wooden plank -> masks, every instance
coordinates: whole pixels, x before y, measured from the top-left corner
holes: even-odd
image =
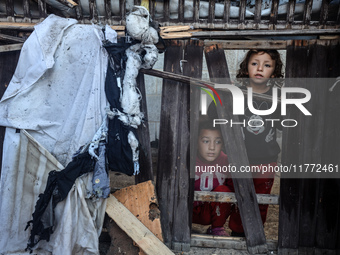
[[[180,25],[178,26],[166,26],[160,27],[160,33],[176,32],[181,31],[186,31],[191,29],[192,27],[193,26],[185,25]]]
[[[250,173],[232,173],[233,182],[235,190],[236,197],[238,201],[238,207],[240,211],[242,222],[246,237],[246,241],[249,253],[264,253],[268,251],[262,222],[254,188],[252,177]],[[221,125],[221,130],[224,141],[225,151],[228,156],[229,162],[238,169],[242,166],[247,166],[249,164],[246,152],[245,144],[239,141],[243,141],[242,131],[241,131],[240,127],[225,125]],[[229,74],[225,57],[224,51],[215,46],[216,47],[205,47],[205,55],[209,72],[209,76],[211,80],[229,80]],[[217,114],[219,119],[226,119],[231,120],[234,122],[239,122],[238,116],[232,114],[232,97],[230,93],[220,93],[223,105],[217,104]]]
[[[78,5],[77,3],[71,0],[57,0],[58,2],[70,8],[72,8]]]
[[[316,230],[315,240],[317,248],[331,250],[335,251],[338,247],[337,246],[340,242],[340,238],[338,234],[340,230],[340,224],[339,220],[340,216],[340,192],[339,188],[334,187],[340,187],[340,179],[321,179],[320,182],[320,192],[318,197],[319,201],[317,210],[316,212],[318,216]]]
[[[310,24],[312,11],[313,0],[306,0],[305,2],[303,18],[303,22],[306,28],[308,28],[309,22]]]
[[[7,35],[5,34],[0,34],[0,39],[4,39],[9,41],[20,42],[25,42],[25,39],[19,37]]]
[[[190,91],[190,184],[189,197],[191,205],[189,209],[189,222],[192,222],[192,211],[194,198],[195,169],[197,153],[198,133],[198,126],[200,115],[200,97],[201,91],[199,87],[190,86]],[[202,78],[203,60],[203,41],[192,41],[187,45],[185,53],[185,58],[188,62],[184,66],[184,73],[192,77]]]
[[[230,11],[231,1],[229,0],[224,0],[224,10],[223,19],[223,23],[227,26],[229,25],[230,17]]]
[[[89,7],[90,15],[89,19],[94,21],[96,23],[98,20],[98,18],[97,5],[95,0],[89,0]]]
[[[194,201],[215,202],[220,202],[237,203],[237,200],[234,192],[213,192],[195,191],[194,196]],[[261,194],[256,194],[258,204],[270,204],[275,205],[279,204],[279,198],[277,195]]]
[[[328,17],[329,9],[328,11],[329,7],[329,1],[327,0],[322,0],[322,3],[320,13],[320,17],[319,22],[320,20],[320,25],[323,26],[326,24]]]
[[[199,19],[199,0],[193,0],[193,23],[198,23]]]
[[[4,45],[0,46],[0,53],[3,52],[16,51],[20,51],[23,45],[23,43],[18,43],[20,44],[16,44]]]
[[[237,40],[233,41],[219,40],[212,40],[214,41],[209,40],[205,40],[204,43],[205,46],[209,46],[217,44],[219,48],[224,49],[279,49],[286,49],[287,45],[287,41],[280,40],[270,41],[267,40],[263,41],[251,41]]]
[[[20,22],[0,22],[0,29],[14,29],[18,30],[33,31],[34,27],[36,24],[37,23]]]
[[[287,21],[287,28],[291,28],[291,26],[294,21],[295,4],[295,0],[289,0],[287,14],[286,23]]]
[[[207,248],[207,247],[224,249],[241,250],[247,250],[247,246],[245,240],[244,242],[244,238],[234,237],[226,237],[216,236],[201,234],[192,234],[191,242],[191,246],[198,247],[202,247]],[[267,246],[269,251],[277,251],[277,241],[275,240],[268,240],[267,242]]]
[[[40,17],[45,18],[47,17],[47,13],[46,2],[42,0],[38,0],[38,5]]]
[[[279,0],[272,0],[271,14],[270,17],[270,25],[271,23],[270,29],[275,29],[277,22],[278,16],[278,12]]]
[[[126,16],[126,0],[119,0],[120,12],[120,16],[121,20],[125,20]]]
[[[170,6],[170,1],[164,1],[163,4],[163,18],[165,22],[168,22],[170,18],[170,11],[169,4]]]
[[[137,86],[141,94],[142,99],[140,103],[141,112],[143,112],[145,121],[138,127],[137,132],[140,144],[139,155],[140,173],[135,176],[136,183],[141,183],[149,180],[153,180],[154,178],[153,174],[152,161],[151,149],[150,140],[149,129],[148,118],[147,107],[144,75],[140,73],[137,77]]]
[[[29,0],[23,0],[23,4],[24,16],[24,20],[26,21],[30,21],[31,16],[30,11],[30,5]]]
[[[300,147],[303,150],[300,153],[301,157],[301,161],[297,163],[322,163],[322,149],[325,126],[326,104],[328,90],[328,86],[319,86],[324,83],[319,79],[309,79],[308,83],[305,88],[306,88],[310,91],[311,95],[318,95],[311,98],[311,99],[305,106],[313,115],[307,118],[302,115],[299,120],[299,125],[303,125],[300,135],[302,139]],[[319,179],[303,179],[301,182],[301,194],[302,198],[300,203],[299,238],[299,247],[315,247],[315,242],[317,219],[317,209],[319,201]],[[322,77],[327,77],[328,73],[328,69],[327,64],[328,60],[327,47],[315,43],[309,42],[308,48],[307,77],[315,78]],[[320,66],[320,63],[325,63],[324,65]]]
[[[240,0],[239,13],[239,17],[238,22],[239,20],[238,28],[240,29],[244,29],[245,18],[246,8],[246,0]]]
[[[169,72],[151,69],[140,69],[140,72],[153,76],[165,79],[167,79],[184,83],[192,86],[207,87],[204,85],[209,85],[213,87],[218,91],[223,91],[228,92],[229,90],[220,87],[221,84],[213,83],[214,82],[205,81],[194,78]],[[257,98],[271,102],[272,101],[272,97],[267,95],[255,93],[254,92],[252,97]],[[246,95],[247,95],[247,90],[240,90]],[[281,102],[279,98],[277,102]],[[219,85],[218,88],[217,87],[216,89],[217,85]]]
[[[184,145],[182,151],[182,158],[186,158],[183,162],[186,166],[186,171],[181,171],[178,179],[177,188],[179,191],[180,199],[177,201],[178,205],[176,206],[177,210],[174,215],[175,219],[174,228],[179,229],[184,222],[188,225],[182,233],[174,232],[174,246],[181,246],[181,251],[189,251],[190,249],[191,230],[194,198],[194,189],[195,175],[194,168],[196,163],[192,164],[196,158],[197,146],[195,146],[195,142],[197,142],[198,132],[197,126],[199,114],[199,104],[196,104],[199,94],[198,90],[194,91],[190,86],[187,90],[186,100],[187,102],[186,107],[180,115],[183,123],[182,125],[187,131],[187,133],[183,133],[183,128],[180,128],[178,132],[182,132],[182,139],[188,134],[190,138],[187,145]],[[198,78],[202,78],[203,60],[203,41],[191,40],[186,42],[184,50],[184,61],[182,65],[183,74],[190,77]],[[187,211],[187,215],[184,215],[188,218],[187,222],[179,218],[183,215],[178,211],[181,210]],[[190,159],[183,155],[190,155]],[[194,118],[196,122],[191,122]],[[186,149],[185,146],[189,146]],[[186,203],[188,205],[182,205]],[[195,106],[192,105],[193,102]]]
[[[161,226],[160,221],[160,215],[158,207],[158,203],[155,191],[155,188],[152,181],[148,181],[141,183],[124,188],[121,189],[112,194],[116,199],[131,212],[136,218],[140,220],[143,225],[149,229],[160,241],[163,241]]]
[[[178,0],[178,19],[179,23],[185,22],[184,21],[184,0]]]
[[[146,254],[150,255],[167,254],[174,254],[171,250],[166,247],[157,237],[136,218],[129,210],[125,207],[112,195],[107,199],[107,204],[106,213],[116,222],[119,227],[127,233]]]
[[[119,25],[111,25],[113,26],[109,26],[113,29],[119,31],[124,31],[125,30],[125,26]]]
[[[205,46],[205,55],[207,62],[207,66],[209,73],[210,77],[210,81],[213,82],[223,84],[230,84],[230,78],[228,66],[226,60],[225,54],[223,48],[220,48],[218,44],[213,45]]]
[[[215,1],[211,0],[209,1],[208,16],[208,23],[213,24],[215,19]]]
[[[178,39],[191,38],[192,36],[193,35],[189,32],[174,32],[172,33],[162,33],[161,36],[163,39]]]
[[[255,24],[257,24],[261,22],[261,16],[262,4],[262,0],[256,0],[255,3],[254,21]],[[259,28],[259,27],[260,26],[256,27]]]
[[[334,29],[313,29],[307,30],[309,29],[301,30],[285,30],[265,31],[261,30],[231,31],[209,31],[193,32],[192,35],[194,37],[203,37],[216,38],[221,38],[229,36],[235,37],[236,36],[269,36],[290,35],[303,35],[334,34],[338,34],[340,33],[340,29],[336,28]]]
[[[7,16],[14,17],[14,5],[13,0],[6,0],[5,5],[6,3],[6,12]]]
[[[171,80],[163,80],[160,135],[159,142],[159,161],[158,168],[163,171],[158,171],[157,178],[157,190],[162,216],[162,227],[165,243],[169,246],[176,250],[188,251],[190,248],[190,235],[193,200],[193,178],[190,173],[189,163],[189,137],[190,87],[181,84]],[[195,48],[197,42],[190,43],[186,46],[184,41],[171,41],[167,47],[167,51],[165,53],[164,70],[175,73],[184,73],[195,76],[200,72],[202,63],[197,59],[203,54],[196,52],[203,47]],[[180,63],[181,59],[187,62],[182,61],[182,69]]]
[[[339,249],[340,239],[340,179],[324,179],[320,180],[320,191],[318,199],[319,203],[317,213],[319,216],[317,221],[316,236],[316,247],[322,249],[330,249],[332,250]],[[332,163],[339,164],[340,147],[338,146],[340,139],[340,135],[337,130],[340,124],[340,119],[337,117],[340,106],[340,100],[338,100],[340,95],[340,83],[331,91],[327,90],[327,97],[325,100],[325,107],[328,111],[325,111],[325,121],[323,140],[323,144],[322,159],[322,164],[330,164]],[[327,48],[327,63],[323,68],[328,69],[328,77],[336,77],[340,76],[340,65],[339,61],[340,55],[340,45],[338,41],[330,41],[329,45]],[[324,84],[328,89],[334,81],[329,84]]]
[[[285,173],[281,173],[280,186],[280,200],[279,223],[279,235],[278,244],[279,254],[289,254],[290,250],[296,250],[299,246],[299,230],[300,210],[300,201],[301,183],[301,179],[287,179]],[[306,66],[307,61],[307,47],[305,41],[292,41],[287,44],[286,67],[286,78],[302,77],[306,77],[307,73],[307,67],[303,68],[300,68],[302,64]],[[301,141],[300,138],[300,134],[304,131],[301,125],[293,129],[283,129],[282,144],[282,165],[295,164],[301,161],[299,150]],[[300,110],[291,107],[287,113],[287,118],[292,119],[300,119]],[[294,85],[289,82],[285,85],[288,87]]]
[[[158,161],[158,169],[156,185],[157,190],[157,194],[162,215],[161,221],[164,240],[165,244],[169,247],[171,247],[173,242],[173,233],[181,230],[173,229],[174,220],[175,221],[173,209],[177,203],[176,191],[177,183],[176,179],[179,174],[179,171],[187,171],[184,166],[178,160],[184,159],[178,151],[181,146],[181,142],[179,128],[179,113],[183,107],[183,98],[180,96],[185,94],[185,87],[180,85],[180,84],[170,80],[163,80],[160,127],[159,144],[158,158],[163,159]],[[164,70],[175,73],[181,73],[180,62],[183,58],[184,41],[170,41],[168,43],[164,58]],[[182,226],[190,229],[186,221]],[[183,213],[182,217],[186,220],[186,212],[181,212]]]
[[[77,3],[77,7],[76,5],[75,9],[77,20],[83,20],[83,13],[82,8],[80,2],[80,0],[73,0]]]
[[[109,23],[110,25],[111,23],[112,12],[111,9],[111,1],[109,0],[104,0],[105,10],[105,18]]]

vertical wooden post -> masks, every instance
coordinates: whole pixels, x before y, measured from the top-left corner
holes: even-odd
[[[160,131],[158,171],[156,184],[160,210],[161,210],[161,219],[164,242],[173,249],[187,251],[190,249],[190,235],[192,214],[193,194],[193,180],[190,176],[189,165],[190,161],[189,140],[189,118],[190,110],[189,108],[190,86],[184,86],[180,83],[169,80],[163,80],[162,102]],[[195,48],[195,42],[190,43],[185,49],[185,41],[171,41],[168,46],[165,55],[164,70],[169,72],[190,74],[198,77],[201,73],[202,61],[198,56],[202,56],[202,46],[199,42],[200,47]]]
[[[272,3],[270,19],[270,29],[275,29],[277,24],[278,14],[278,12],[279,0],[273,0]]]
[[[287,128],[283,130],[283,140],[282,165],[288,165],[318,164],[324,165],[339,164],[339,148],[340,137],[336,129],[340,123],[336,113],[340,106],[338,98],[340,94],[340,88],[334,93],[329,91],[331,84],[326,80],[322,81],[316,77],[340,76],[340,63],[334,60],[339,58],[340,51],[339,42],[332,48],[327,41],[316,40],[312,41],[290,41],[287,48],[287,65],[286,76],[290,78],[299,77],[310,77],[307,83],[299,83],[298,87],[304,87],[311,92],[312,98],[305,106],[313,115],[307,117],[294,107],[289,108],[287,118],[298,120],[298,126],[294,128]],[[281,178],[279,227],[279,254],[295,254],[302,252],[308,254],[314,254],[316,246],[319,250],[336,250],[338,241],[340,206],[340,179],[326,179],[320,173],[320,179],[286,179],[286,174],[282,173]],[[286,82],[286,87],[290,86],[292,82]]]
[[[340,185],[340,179],[320,179],[320,193],[318,199],[318,209],[316,213],[318,215],[316,231],[316,247],[320,249],[339,250],[340,238]],[[339,147],[340,135],[337,128],[340,126],[340,119],[338,115],[340,107],[340,83],[331,91],[327,90],[327,96],[324,103],[326,108],[324,120],[323,146],[322,157],[322,164],[339,164],[340,146]],[[340,41],[329,42],[327,49],[327,66],[323,67],[328,71],[327,77],[336,77],[340,76],[340,65],[339,61],[340,57]],[[328,89],[333,85],[334,79],[331,84],[326,85]]]
[[[5,3],[6,8],[6,12],[7,16],[13,18],[14,16],[14,5],[13,0],[6,0]]]
[[[198,132],[198,127],[197,127],[199,115],[199,102],[200,90],[196,87],[191,86],[187,89],[189,94],[188,97],[189,102],[187,112],[186,120],[189,125],[189,132],[190,138],[188,150],[186,154],[186,164],[187,172],[181,172],[179,177],[178,188],[182,189],[185,179],[189,182],[184,187],[189,187],[188,193],[184,193],[185,196],[181,197],[182,201],[178,201],[179,203],[187,203],[188,215],[189,232],[186,232],[183,237],[179,234],[174,235],[173,248],[180,247],[175,243],[181,243],[181,250],[188,250],[190,249],[192,214],[193,209],[194,185],[195,177],[194,173],[195,163],[196,153]],[[202,78],[203,52],[203,41],[194,40],[186,41],[186,45],[184,49],[184,61],[182,65],[183,75],[195,78]],[[174,229],[181,229],[182,220],[179,218],[181,215],[176,216],[179,211],[175,212],[176,220],[174,225]],[[187,241],[183,244],[182,239]],[[190,239],[186,239],[188,235]]]
[[[297,226],[299,226],[300,204],[300,191],[301,179],[286,179],[284,173],[282,173],[280,181],[280,201],[279,224],[279,229],[278,248],[280,254],[288,254],[291,252],[297,251],[299,239],[299,230]],[[286,78],[301,77],[306,77],[307,73],[306,72],[307,68],[300,68],[302,64],[306,66],[307,60],[307,49],[305,41],[290,41],[288,43],[286,57]],[[282,165],[288,164],[291,162],[299,162],[299,157],[300,153],[292,150],[292,148],[301,149],[299,145],[299,134],[301,131],[301,125],[293,129],[283,129],[282,142]],[[298,109],[293,108],[288,113],[287,118],[292,119],[298,119],[300,113]],[[290,83],[286,83],[285,86],[289,87]]]
[[[170,80],[163,80],[162,98],[160,128],[159,146],[158,157],[162,160],[158,160],[158,168],[156,187],[159,202],[159,206],[161,213],[161,219],[163,236],[165,244],[170,248],[172,245],[173,237],[174,211],[179,209],[175,207],[178,197],[174,196],[178,191],[176,188],[176,179],[179,171],[185,171],[180,161],[186,155],[181,155],[178,151],[182,145],[181,136],[182,134],[179,129],[179,113],[183,107],[183,97],[185,88],[178,83]],[[176,73],[181,73],[180,65],[180,61],[183,57],[183,41],[171,41],[165,52],[164,61],[164,70]],[[184,226],[189,222],[183,222],[183,228],[189,228],[189,226]]]
[[[137,78],[137,86],[140,92],[142,97],[141,104],[141,110],[144,114],[145,121],[139,126],[137,131],[140,144],[139,155],[140,170],[140,174],[135,177],[136,184],[150,180],[154,181],[153,180],[152,158],[151,151],[150,140],[148,120],[146,97],[144,78],[144,75],[140,72]]]
[[[307,84],[307,88],[311,93],[312,99],[304,106],[312,112],[312,117],[307,117],[300,115],[301,119],[299,124],[301,124],[303,130],[300,134],[303,150],[301,154],[301,161],[298,163],[313,163],[320,164],[322,161],[322,147],[325,124],[325,120],[326,104],[325,104],[328,87],[326,84],[320,84],[320,79],[308,79],[310,80]],[[309,247],[309,249],[313,249],[316,241],[316,229],[318,200],[320,191],[319,188],[320,179],[303,179],[301,181],[302,185],[300,186],[302,199],[300,201],[301,209],[300,207],[299,247]],[[320,66],[320,63],[327,63],[328,58],[326,47],[319,45],[314,41],[310,41],[308,48],[308,63],[307,77],[314,78],[323,77],[327,77],[327,64]]]
[[[240,173],[232,173],[235,195],[237,200],[246,237],[246,241],[248,250],[251,254],[258,253],[266,253],[268,250],[264,231],[252,178],[251,173],[243,173],[240,177]],[[236,169],[240,169],[240,167],[249,165],[242,133],[240,126],[221,125],[221,129],[226,151],[230,164],[236,167]],[[229,74],[226,60],[224,50],[218,47],[218,45],[214,45],[205,48],[205,52],[210,78],[213,81],[218,81],[221,83],[228,83],[229,78]],[[224,119],[231,120],[235,123],[239,122],[238,116],[232,114],[232,97],[230,93],[220,93],[223,105],[217,104],[217,113],[219,119]]]
[[[47,17],[47,13],[46,2],[42,0],[38,0],[39,13],[40,17],[41,18],[45,18]]]

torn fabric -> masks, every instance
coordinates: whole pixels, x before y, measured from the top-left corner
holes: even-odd
[[[26,223],[30,220],[38,194],[44,190],[49,169],[43,164],[28,170],[24,163],[18,163],[26,154],[20,149],[21,143],[20,134],[15,133],[15,129],[27,129],[28,133],[53,155],[65,167],[72,159],[72,155],[83,145],[88,143],[101,125],[106,114],[107,102],[104,89],[104,85],[108,61],[107,54],[101,43],[104,38],[101,28],[97,26],[76,24],[76,20],[60,18],[55,15],[51,15],[41,23],[36,26],[34,31],[24,44],[15,73],[0,103],[0,126],[7,126],[4,146],[3,161],[0,184],[0,251],[6,254],[23,253],[27,243],[29,231],[24,231]],[[39,242],[35,254],[99,254],[98,247],[98,238],[100,234],[105,213],[105,199],[89,199],[92,193],[92,173],[78,178],[65,199],[56,206],[55,213],[56,224],[54,232],[49,242],[43,241]],[[37,160],[31,158],[28,162],[33,163]],[[34,175],[34,179],[24,177]]]

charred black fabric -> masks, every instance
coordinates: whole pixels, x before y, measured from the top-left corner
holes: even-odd
[[[32,250],[35,245],[41,240],[49,241],[50,236],[53,232],[54,214],[54,209],[59,202],[65,199],[76,180],[80,176],[94,170],[95,161],[87,152],[78,155],[68,164],[64,170],[60,171],[51,171],[49,174],[46,187],[44,193],[40,194],[36,204],[34,213],[32,215],[33,219],[27,223],[25,230],[32,224],[32,228],[30,238],[29,238],[26,250]]]
[[[106,150],[109,168],[110,170],[123,173],[129,175],[133,175],[134,171],[134,165],[132,151],[129,143],[128,142],[128,133],[131,131],[137,136],[135,129],[125,124],[118,119],[118,116],[114,116],[114,118],[109,120],[108,129],[108,140]],[[117,82],[117,78],[120,78],[122,84],[125,71],[127,58],[124,51],[134,43],[125,43],[123,38],[117,43],[108,43],[104,45],[110,57],[110,62],[108,66],[105,84],[105,91],[107,99],[110,105],[110,110],[117,109],[121,112],[123,112],[120,101],[120,96],[121,92]]]

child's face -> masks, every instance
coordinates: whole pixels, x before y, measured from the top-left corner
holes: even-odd
[[[261,84],[265,84],[272,75],[275,69],[275,61],[271,58],[270,54],[258,52],[260,53],[256,53],[252,54],[249,60],[248,65],[248,72],[251,84],[254,85]]]
[[[201,158],[208,162],[211,162],[215,160],[220,154],[222,147],[222,139],[220,131],[218,130],[202,129],[200,132],[198,142],[198,151]]]

